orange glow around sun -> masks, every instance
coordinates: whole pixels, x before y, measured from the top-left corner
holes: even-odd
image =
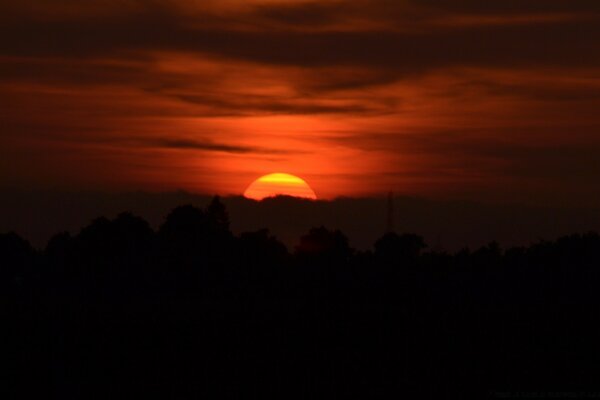
[[[251,183],[244,193],[245,197],[256,200],[261,200],[265,198],[281,195],[317,200],[316,194],[304,180],[296,176],[284,173],[272,173],[261,177]]]

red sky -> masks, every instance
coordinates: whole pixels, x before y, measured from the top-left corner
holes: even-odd
[[[307,180],[320,198],[382,195],[388,191],[419,196],[540,204],[595,205],[600,203],[600,9],[599,1],[529,0],[480,1],[462,0],[355,0],[351,1],[193,0],[87,0],[6,0],[0,6],[0,185],[13,188],[56,188],[74,190],[187,190],[202,193],[241,194],[256,177],[273,172],[293,173]]]

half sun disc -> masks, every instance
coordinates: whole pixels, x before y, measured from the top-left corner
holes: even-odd
[[[245,197],[256,200],[261,200],[265,198],[282,195],[317,200],[316,194],[304,180],[294,175],[283,173],[272,173],[261,177],[256,180],[248,187],[244,193]]]

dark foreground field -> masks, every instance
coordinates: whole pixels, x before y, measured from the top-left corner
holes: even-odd
[[[502,249],[494,243],[477,250],[447,254],[429,250],[418,235],[388,233],[375,243],[373,252],[353,252],[342,232],[317,227],[306,234],[292,253],[266,231],[231,235],[226,211],[217,198],[204,210],[185,205],[173,210],[156,233],[144,220],[125,213],[113,220],[99,218],[75,235],[57,234],[42,252],[36,251],[15,234],[0,235],[0,280],[5,338],[3,360],[9,368],[2,385],[9,398],[107,399],[112,398],[210,399],[278,397],[311,399],[461,397],[494,398],[538,396],[591,397],[600,389],[600,237],[595,234],[573,235],[523,248]]]

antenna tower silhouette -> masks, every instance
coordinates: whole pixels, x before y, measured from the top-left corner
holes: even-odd
[[[390,233],[395,232],[394,221],[394,210],[393,193],[391,190],[388,194],[387,205],[387,222],[386,233]]]

